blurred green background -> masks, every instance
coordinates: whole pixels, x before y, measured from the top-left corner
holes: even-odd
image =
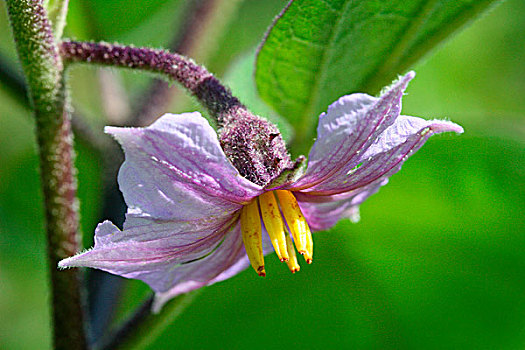
[[[187,309],[149,348],[188,348],[269,349],[287,347],[385,349],[432,349],[455,348],[484,349],[525,349],[525,61],[525,1],[509,0],[473,23],[413,68],[418,72],[404,99],[403,113],[428,118],[447,118],[464,126],[466,134],[434,136],[381,191],[361,207],[361,223],[340,222],[332,231],[315,234],[316,261],[294,276],[272,256],[267,258],[268,277],[260,279],[250,269],[227,281],[204,289]],[[2,82],[0,86],[0,349],[50,348],[50,335],[44,233],[33,122],[27,109],[19,104]],[[182,12],[179,0],[132,1],[72,0],[65,36],[81,39],[94,39],[159,47],[165,46],[177,27]],[[241,55],[252,52],[272,19],[287,2],[282,0],[246,0],[215,42],[215,52],[203,61],[211,71],[221,75],[232,69]],[[78,145],[79,194],[86,245],[90,245],[94,228],[99,219],[101,187],[99,158],[85,146]],[[95,126],[104,125],[100,75],[93,68],[79,67],[71,72],[74,106]],[[0,54],[20,72],[7,22],[4,2],[0,2]],[[131,101],[138,97],[149,77],[113,70],[112,79],[120,80]],[[120,308],[123,313],[139,302],[148,290],[141,282],[129,281]],[[170,111],[195,110],[195,102],[179,101]]]

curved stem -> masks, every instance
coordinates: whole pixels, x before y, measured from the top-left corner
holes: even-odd
[[[76,181],[73,163],[74,153],[72,145],[71,123],[68,114],[63,65],[46,12],[41,1],[35,0],[7,0],[7,6],[17,50],[23,68],[36,121],[37,138],[40,160],[40,170],[45,212],[48,250],[48,259],[51,282],[53,314],[54,346],[58,349],[86,349],[86,343],[83,322],[82,302],[79,279],[79,272],[74,270],[57,271],[57,262],[79,251],[78,222],[78,202],[76,198]]]
[[[245,112],[245,108],[236,97],[209,72],[203,67],[198,65],[186,57],[163,50],[158,50],[147,48],[139,48],[101,43],[65,41],[61,46],[61,54],[66,62],[86,62],[109,66],[143,70],[158,74],[169,80],[175,81],[181,84],[207,108],[220,126],[222,126],[237,114]]]

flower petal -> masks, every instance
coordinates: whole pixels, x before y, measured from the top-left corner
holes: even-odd
[[[95,248],[58,262],[60,267],[88,267],[100,269],[120,276],[142,280],[148,284],[157,292],[164,292],[183,282],[187,272],[188,266],[194,266],[196,261],[202,261],[206,260],[220,250],[228,254],[228,249],[232,249],[230,242],[232,235],[236,236],[237,216],[221,222],[217,222],[212,226],[203,229],[192,231],[183,225],[166,222],[160,222],[151,221],[150,224],[127,230],[121,231],[109,221],[99,224],[95,233]],[[207,267],[209,271],[213,270],[216,276],[223,272],[228,266],[224,264],[215,264]]]
[[[360,154],[365,152],[381,133],[394,122],[399,115],[401,108],[401,98],[408,83],[416,73],[410,72],[398,80],[388,91],[377,98],[364,94],[354,94],[343,97],[329,106],[328,111],[320,115],[318,129],[318,139],[314,144],[309,155],[308,167],[305,175],[291,186],[295,189],[302,189],[310,187],[325,181],[341,168],[346,166],[352,168],[359,164]]]
[[[95,233],[95,248],[58,262],[60,268],[75,267],[88,267],[100,269],[120,276],[142,280],[149,285],[156,293],[153,311],[157,312],[170,299],[180,294],[230,278],[248,267],[249,261],[245,251],[240,232],[240,224],[237,215],[223,222],[215,222],[213,226],[194,231],[186,231],[188,223],[159,222],[151,219],[148,225],[144,218],[142,226],[127,230],[121,231],[109,221],[99,224]],[[267,234],[263,234],[263,251],[266,255],[273,250]]]
[[[455,132],[460,133],[464,130],[458,125],[448,121],[433,120],[429,121],[420,118],[405,116],[400,116],[390,127],[386,129],[368,149],[359,156],[357,165],[350,169],[351,163],[347,164],[336,171],[326,180],[307,189],[303,192],[318,195],[333,195],[355,190],[386,178],[399,171],[405,160],[422,146],[431,135],[443,132]]]
[[[107,127],[106,131],[117,139],[125,151],[126,159],[119,172],[118,181],[131,214],[170,220],[194,220],[202,218],[221,217],[226,212],[232,213],[261,192],[260,187],[243,178],[228,160],[220,146],[215,132],[208,123],[198,112],[177,115],[167,114],[160,118],[148,128],[127,128]]]
[[[154,312],[159,312],[162,307],[166,302],[180,294],[186,293],[192,290],[224,280],[231,277],[247,268],[249,264],[240,233],[240,225],[238,224],[232,231],[228,233],[224,241],[213,253],[197,261],[190,263],[181,266],[171,273],[173,280],[173,285],[170,289],[164,290],[156,290],[155,300],[152,308]]]
[[[208,286],[225,280],[230,278],[244,270],[250,265],[242,240],[239,222],[226,237],[221,246],[213,253],[201,260],[185,265],[177,270],[177,280],[179,283],[169,290],[165,292],[156,292],[152,309],[155,313],[159,312],[163,305],[171,299],[179,295],[204,286]],[[263,251],[264,255],[268,254],[273,251],[273,247],[267,233],[263,231]],[[216,266],[220,266],[223,270],[218,274]]]

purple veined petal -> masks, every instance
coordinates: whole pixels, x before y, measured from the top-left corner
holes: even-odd
[[[156,291],[166,291],[172,287],[180,266],[184,266],[211,254],[223,245],[222,242],[238,221],[238,215],[222,222],[218,222],[211,226],[194,231],[188,231],[171,223],[157,223],[153,221],[150,225],[139,226],[132,229],[121,231],[108,220],[98,225],[95,234],[95,248],[58,262],[60,267],[88,267],[100,269],[120,276],[142,280],[148,284]],[[225,268],[218,267],[217,275]]]
[[[194,221],[161,220],[141,217],[138,219],[127,214],[125,226],[123,231],[115,231],[115,227],[111,222],[105,221],[98,226],[95,232],[95,247],[107,245],[125,244],[129,242],[157,244],[159,248],[164,248],[171,250],[186,246],[207,238],[217,232],[219,232],[239,218],[239,213],[237,212],[219,219]],[[104,227],[108,224],[112,226],[112,231]],[[150,247],[158,249],[151,244]]]
[[[365,201],[369,197],[377,192],[380,187],[387,184],[389,179],[382,179],[362,188],[339,195],[329,196],[317,196],[299,192],[294,192],[298,201],[298,203],[312,231],[319,231],[326,230],[334,226],[340,220],[344,218],[348,218],[353,222],[357,222],[360,220],[359,211],[359,205]]]
[[[154,312],[159,312],[163,305],[168,301],[176,296],[219,281],[218,277],[227,271],[230,273],[223,279],[231,277],[245,269],[248,265],[245,250],[240,231],[240,221],[231,231],[227,233],[224,240],[218,248],[209,255],[199,260],[182,265],[181,264],[171,276],[171,288],[160,290],[155,290],[155,300],[152,308]]]
[[[177,271],[177,283],[168,291],[156,293],[154,303],[152,308],[153,312],[158,313],[166,302],[178,295],[228,279],[245,270],[250,264],[242,240],[239,222],[226,237],[226,239],[218,249],[204,259],[185,265]],[[263,231],[263,251],[264,255],[273,252],[273,247],[267,233]]]
[[[209,124],[198,112],[177,115],[167,114],[160,118],[148,128],[127,128],[107,127],[106,132],[114,136],[124,149],[126,159],[119,172],[118,181],[130,212],[140,215],[163,219],[194,220],[199,218],[222,217],[225,213],[237,210],[245,203],[262,192],[260,187],[243,178],[228,160],[219,144],[216,133]]]
[[[420,118],[405,116],[400,116],[393,125],[386,129],[377,139],[359,158],[359,166],[351,169],[344,165],[328,179],[303,191],[315,195],[333,195],[355,190],[361,187],[366,186],[382,178],[386,178],[399,171],[405,160],[422,146],[431,135],[443,132],[455,132],[460,133],[464,130],[458,125],[448,121],[433,120],[429,121]]]
[[[331,105],[326,112],[320,115],[318,129],[318,137],[309,155],[308,167],[305,174],[291,187],[297,189],[307,188],[325,181],[342,167],[352,168],[359,164],[360,154],[365,152],[381,133],[393,123],[401,111],[401,98],[409,82],[414,76],[415,72],[409,72],[398,80],[388,91],[377,98],[364,94],[354,94],[342,97]]]

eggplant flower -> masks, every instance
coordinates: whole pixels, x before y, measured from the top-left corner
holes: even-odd
[[[343,218],[359,221],[358,206],[388,182],[389,177],[400,169],[405,160],[423,145],[431,135],[443,132],[463,133],[462,127],[448,121],[423,119],[400,115],[402,94],[415,73],[411,72],[401,78],[378,98],[361,93],[344,96],[329,106],[327,112],[320,115],[317,131],[318,136],[309,154],[307,169],[293,180],[261,186],[242,177],[221,148],[216,132],[198,112],[176,115],[166,114],[147,128],[106,127],[105,131],[110,134],[122,145],[126,157],[118,176],[118,181],[128,207],[123,231],[107,220],[96,227],[94,248],[61,261],[59,267],[92,267],[129,278],[139,279],[149,284],[156,294],[153,310],[158,311],[166,301],[180,294],[230,278],[251,265],[260,276],[265,276],[264,255],[274,250],[281,261],[285,262],[293,273],[300,269],[295,249],[311,264],[313,257],[312,231],[326,230]]]

